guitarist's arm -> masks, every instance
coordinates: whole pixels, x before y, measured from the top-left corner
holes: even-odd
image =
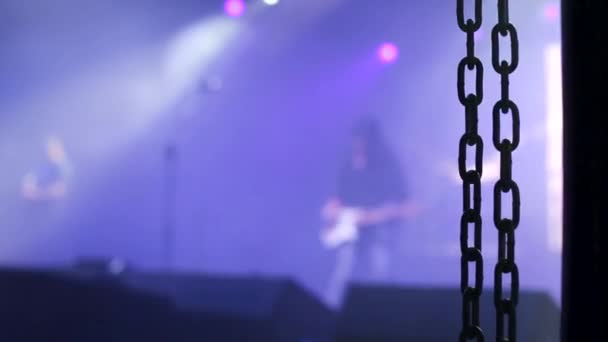
[[[324,220],[328,221],[332,221],[336,220],[339,215],[342,208],[342,206],[341,201],[337,198],[330,198],[322,208],[321,211],[321,218]]]
[[[419,208],[415,203],[408,201],[396,203],[388,203],[380,207],[365,209],[361,209],[359,217],[359,224],[366,225],[378,224],[391,221],[404,219],[415,215],[419,212]]]
[[[66,193],[66,183],[62,180],[56,180],[51,184],[42,187],[38,184],[38,180],[35,174],[29,172],[24,178],[22,186],[22,194],[26,199],[34,201],[39,200],[53,200],[60,199],[64,197]]]
[[[374,208],[359,208],[358,223],[362,225],[369,225],[382,223],[394,220],[404,219],[416,215],[420,210],[414,202],[408,201],[402,201],[404,202],[390,203]],[[341,201],[337,198],[330,198],[322,208],[321,213],[321,218],[328,221],[335,221],[343,208]]]

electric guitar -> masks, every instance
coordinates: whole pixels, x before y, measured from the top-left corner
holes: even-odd
[[[345,208],[341,209],[335,220],[330,222],[320,231],[320,240],[323,246],[328,249],[335,249],[345,244],[354,242],[358,240],[360,227],[359,224],[363,218],[366,223],[371,225],[387,221],[393,219],[399,219],[411,217],[416,215],[422,210],[415,204],[410,204],[406,207],[390,207],[373,210],[367,210],[364,212],[355,208]]]
[[[348,243],[356,241],[359,235],[357,223],[360,212],[356,209],[343,209],[338,216],[337,219],[328,226],[322,229],[320,233],[320,239],[323,246],[329,249],[334,249]]]

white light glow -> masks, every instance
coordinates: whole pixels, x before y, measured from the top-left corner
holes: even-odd
[[[192,87],[201,80],[210,64],[218,59],[238,32],[238,21],[231,20],[224,16],[211,19],[206,19],[188,28],[179,34],[169,47],[166,66],[166,75],[171,86],[175,90],[180,93],[187,89]]]
[[[267,5],[271,5],[269,6],[276,5],[279,3],[279,0],[264,0],[264,3]]]
[[[547,181],[547,238],[549,250],[556,252],[561,252],[562,246],[562,212],[563,204],[562,183],[563,179],[562,172],[563,168],[562,163],[562,122],[563,118],[562,101],[561,53],[561,44],[552,44],[547,47],[545,53],[546,92],[547,96],[546,102],[547,108],[546,133],[546,159]]]

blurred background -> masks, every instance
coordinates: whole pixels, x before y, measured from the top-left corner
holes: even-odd
[[[0,263],[11,266],[62,267],[84,257],[120,258],[138,269],[292,277],[314,293],[322,293],[335,262],[335,254],[319,243],[320,210],[335,188],[338,168],[348,150],[352,124],[363,115],[377,117],[403,168],[408,196],[423,208],[419,215],[406,221],[399,239],[399,271],[395,283],[428,287],[458,286],[460,278],[459,222],[462,205],[462,184],[457,171],[458,141],[464,129],[464,112],[456,93],[456,65],[465,54],[465,36],[456,26],[455,3],[438,0],[421,1],[267,0],[130,0],[126,1],[62,0],[32,3],[19,0],[0,1],[0,197]],[[514,175],[522,191],[522,219],[516,235],[521,288],[547,291],[559,304],[561,239],[561,79],[558,3],[546,0],[511,2],[511,20],[518,28],[521,48],[520,67],[511,79],[512,96],[521,108],[522,143],[514,155]],[[476,37],[478,54],[485,64],[485,98],[480,110],[480,131],[486,143],[483,188],[484,245],[486,286],[491,287],[498,239],[492,223],[492,187],[498,176],[499,158],[491,143],[491,108],[499,96],[499,76],[492,70],[489,28],[497,20],[495,6],[485,6],[484,28]],[[60,165],[63,184],[43,201],[30,191],[32,177],[40,182],[57,176],[50,165]]]

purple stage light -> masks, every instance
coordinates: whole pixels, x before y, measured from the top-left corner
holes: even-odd
[[[554,21],[559,19],[560,13],[560,9],[559,4],[555,3],[550,3],[545,5],[544,12],[545,18],[549,20],[550,21]]]
[[[378,58],[379,58],[381,62],[386,64],[395,62],[397,60],[399,53],[398,47],[395,44],[391,43],[383,43],[378,49]]]
[[[245,11],[245,4],[243,0],[226,0],[224,4],[224,9],[227,15],[231,16],[232,17],[239,17],[243,15]]]

